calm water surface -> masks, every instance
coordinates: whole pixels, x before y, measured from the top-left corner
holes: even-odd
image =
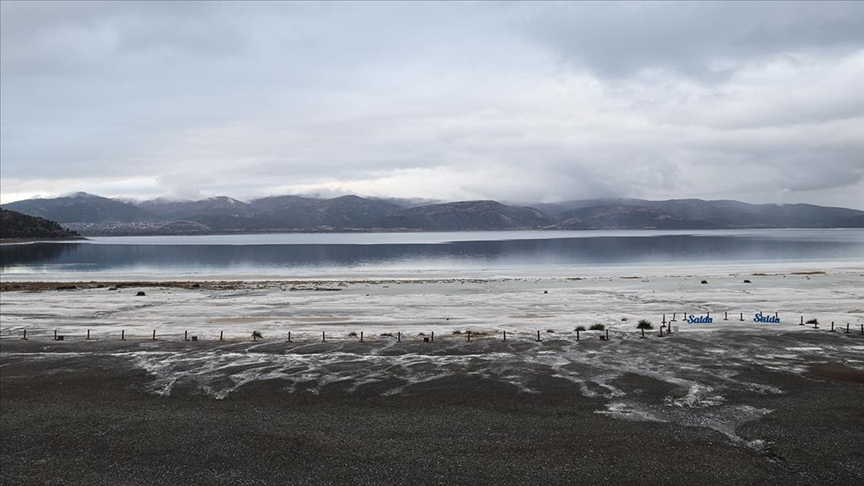
[[[89,278],[123,276],[142,278],[177,278],[219,274],[273,278],[346,273],[374,275],[391,272],[520,272],[533,271],[548,272],[577,270],[584,267],[743,263],[830,262],[864,263],[864,229],[805,230],[801,229],[774,230],[652,231],[489,232],[339,234],[293,234],[150,237],[104,237],[82,242],[0,245],[0,276],[9,279]]]

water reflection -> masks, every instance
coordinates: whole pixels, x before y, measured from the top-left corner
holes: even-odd
[[[210,270],[238,268],[268,270],[297,267],[342,268],[397,265],[404,268],[440,268],[533,266],[556,265],[598,265],[646,262],[658,263],[688,261],[766,261],[820,259],[861,260],[864,256],[864,243],[859,239],[850,240],[846,234],[820,239],[778,239],[772,236],[708,236],[702,235],[619,236],[483,241],[459,241],[447,243],[335,244],[163,245],[131,244],[48,243],[0,246],[0,272],[7,274],[60,271],[69,272],[108,271],[143,267],[168,270],[201,268]]]

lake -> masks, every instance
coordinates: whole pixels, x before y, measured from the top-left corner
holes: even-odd
[[[427,233],[277,234],[150,237],[95,237],[85,241],[0,245],[0,276],[8,280],[127,278],[296,278],[342,276],[358,277],[475,275],[480,276],[565,274],[599,268],[746,264],[835,263],[864,264],[864,229],[774,229],[766,230],[656,231],[546,231]]]

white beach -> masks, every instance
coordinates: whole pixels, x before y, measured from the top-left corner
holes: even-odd
[[[0,324],[3,339],[19,337],[25,328],[31,336],[57,331],[71,339],[83,338],[89,328],[94,338],[110,338],[124,329],[127,337],[150,337],[154,329],[162,339],[186,333],[212,340],[221,330],[226,338],[244,339],[259,330],[266,339],[285,339],[289,330],[299,339],[326,331],[334,339],[343,339],[352,331],[372,339],[385,332],[401,332],[407,336],[435,332],[440,338],[457,331],[493,334],[504,331],[528,335],[540,330],[575,336],[575,327],[603,324],[614,333],[636,333],[635,322],[646,318],[659,328],[664,315],[683,332],[742,328],[772,331],[798,331],[800,320],[818,319],[823,327],[834,321],[837,326],[859,327],[864,321],[864,267],[846,263],[780,264],[655,267],[601,267],[545,271],[543,276],[528,276],[520,271],[506,276],[467,271],[452,279],[433,271],[417,273],[398,272],[378,278],[348,274],[286,280],[225,280],[226,275],[210,275],[197,281],[231,281],[230,290],[195,288],[122,286],[118,291],[107,287],[57,291],[3,291]],[[682,322],[682,314],[712,317],[711,324],[689,324]],[[781,324],[758,323],[753,320],[755,313],[780,316]],[[103,274],[99,281],[123,281]],[[4,277],[7,287],[14,283]]]

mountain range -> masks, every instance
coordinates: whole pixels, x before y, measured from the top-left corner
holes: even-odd
[[[634,199],[596,199],[532,205],[506,204],[490,200],[435,203],[350,196],[322,199],[292,195],[264,197],[246,202],[223,196],[193,201],[176,201],[163,198],[137,202],[106,198],[86,193],[77,193],[64,197],[31,199],[5,204],[2,208],[58,222],[64,227],[84,235],[145,235],[349,231],[381,232],[388,231],[448,231],[501,230],[666,229],[801,228],[864,228],[864,211],[804,204],[751,204],[728,200],[708,201],[696,199],[653,201]]]

